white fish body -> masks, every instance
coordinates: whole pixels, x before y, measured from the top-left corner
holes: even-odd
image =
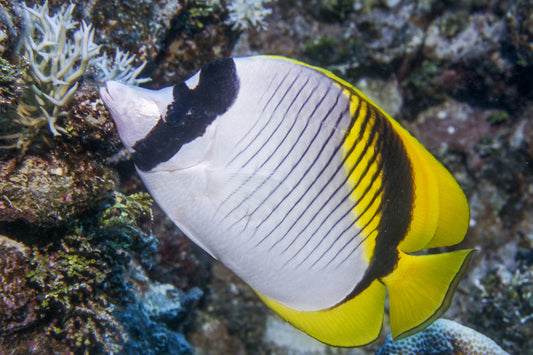
[[[148,190],[165,212],[186,235],[242,278],[278,313],[298,327],[325,342],[346,346],[368,344],[379,332],[382,315],[368,323],[371,330],[363,336],[342,335],[343,339],[320,330],[320,326],[300,315],[305,314],[320,315],[329,310],[338,308],[337,312],[365,299],[375,299],[376,306],[368,307],[370,313],[381,307],[382,314],[385,294],[384,279],[403,270],[401,260],[410,260],[400,247],[404,245],[407,252],[433,244],[454,244],[463,237],[467,222],[462,219],[452,237],[439,241],[439,215],[423,207],[432,199],[421,196],[416,183],[428,168],[414,166],[417,160],[432,159],[411,137],[364,96],[344,82],[325,72],[296,62],[274,57],[252,57],[220,60],[211,64],[184,83],[157,92],[110,82],[100,92],[116,123],[121,139],[132,154],[139,173]],[[455,258],[438,300],[428,314],[399,327],[398,334],[406,334],[440,311],[449,298],[447,289],[456,282],[470,257],[470,250]],[[460,189],[454,186],[461,212],[468,219],[468,207]],[[436,162],[431,161],[446,182],[454,179]]]

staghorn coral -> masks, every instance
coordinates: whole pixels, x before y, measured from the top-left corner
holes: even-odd
[[[131,85],[138,85],[150,81],[150,78],[137,78],[144,68],[147,62],[143,62],[140,66],[136,68],[132,66],[132,63],[135,59],[135,55],[130,56],[128,52],[123,52],[117,48],[115,52],[115,57],[112,59],[107,57],[106,52],[101,56],[97,57],[92,61],[91,65],[95,67],[98,72],[96,80],[102,83],[109,80],[119,81]]]
[[[63,120],[69,115],[69,104],[72,100],[82,78],[91,67],[96,73],[96,79],[103,81],[112,79],[126,82],[130,84],[139,84],[149,80],[137,77],[145,66],[135,67],[132,63],[136,56],[117,50],[113,60],[106,55],[99,56],[100,46],[93,42],[94,32],[93,26],[84,21],[80,24],[73,20],[74,3],[51,15],[49,14],[48,1],[30,8],[23,4],[19,9],[25,24],[26,30],[16,36],[22,44],[22,53],[12,52],[14,58],[19,54],[22,65],[16,66],[2,62],[2,80],[8,84],[2,91],[2,101],[13,103],[13,107],[0,117],[1,128],[0,135],[1,148],[8,149],[16,148],[25,153],[38,136],[50,142],[41,132],[47,125],[53,136],[69,133],[73,128],[65,124]],[[0,15],[0,19],[9,15],[4,10]]]
[[[71,17],[75,6],[72,4],[62,11],[50,17],[47,2],[42,5],[36,5],[33,9],[23,5],[30,26],[29,31],[30,35],[25,38],[23,55],[29,62],[32,81],[31,89],[34,95],[29,97],[27,102],[19,108],[19,122],[25,126],[35,126],[40,127],[47,123],[52,133],[57,136],[60,132],[67,133],[64,129],[57,125],[57,119],[65,113],[60,108],[67,104],[78,86],[78,81],[84,73],[88,66],[91,59],[99,54],[100,47],[93,42],[94,32],[92,25],[87,25],[83,20],[80,27]],[[68,35],[74,30],[72,38]]]

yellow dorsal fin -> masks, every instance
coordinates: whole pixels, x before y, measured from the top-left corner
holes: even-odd
[[[454,245],[462,241],[466,233],[469,222],[469,206],[463,191],[448,170],[438,161],[408,132],[396,122],[391,119],[396,132],[402,137],[412,163],[415,177],[415,195],[417,195],[417,204],[413,213],[413,220],[408,234],[399,246],[400,251],[408,252],[418,251],[422,249]],[[424,234],[433,238],[428,239]],[[434,211],[430,215],[428,211]]]
[[[400,256],[396,269],[389,275],[382,279],[387,288],[389,301],[389,311],[391,323],[391,334],[394,340],[413,334],[429,325],[444,313],[450,303],[456,287],[472,256],[473,250],[461,250],[453,252],[438,254],[413,256],[400,252]]]
[[[439,189],[439,215],[437,229],[434,236],[425,248],[431,248],[454,245],[462,241],[468,228],[470,220],[469,208],[467,200],[463,192],[451,174],[440,164],[434,167]]]
[[[322,342],[336,346],[361,346],[373,342],[379,335],[381,329],[384,310],[385,294],[385,286],[376,279],[369,287],[355,297],[332,308],[318,311],[298,311],[283,305],[258,293],[259,297],[272,309],[279,315],[294,326]]]

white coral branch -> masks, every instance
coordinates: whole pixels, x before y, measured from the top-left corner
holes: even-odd
[[[232,28],[236,30],[244,30],[252,27],[264,30],[268,27],[264,19],[272,13],[272,9],[263,6],[273,1],[271,0],[232,0],[227,7],[229,14],[227,22],[233,25]]]
[[[59,107],[66,105],[70,100],[78,86],[77,82],[86,70],[91,59],[98,55],[100,47],[93,42],[94,32],[92,25],[87,25],[83,20],[80,26],[71,16],[76,5],[72,4],[65,9],[52,16],[49,15],[48,2],[32,8],[22,5],[29,19],[30,29],[30,34],[25,41],[25,56],[30,64],[31,74],[35,82],[31,87],[34,92],[36,101],[42,114],[41,117],[47,121],[51,131],[55,135],[66,130],[57,126]]]
[[[145,82],[150,81],[150,78],[137,78],[145,67],[146,62],[143,62],[139,67],[135,68],[132,64],[135,58],[135,55],[129,55],[129,52],[123,52],[117,48],[116,50],[114,59],[108,58],[106,52],[101,56],[97,57],[92,61],[92,65],[97,69],[98,72],[96,80],[100,82],[111,80],[119,81],[129,85],[138,85]]]

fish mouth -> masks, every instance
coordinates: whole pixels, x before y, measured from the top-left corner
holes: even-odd
[[[107,81],[106,83],[105,81],[105,86],[101,87],[99,91],[101,97],[108,108],[109,109],[112,105],[114,100],[113,99],[113,93],[115,93],[116,94],[119,89],[120,84],[118,82],[114,81]]]
[[[122,113],[121,111],[128,107],[128,105],[124,105],[123,101],[130,96],[123,93],[128,92],[128,86],[116,81],[106,81],[104,86],[100,87],[99,94],[115,122],[118,118],[119,120]]]

